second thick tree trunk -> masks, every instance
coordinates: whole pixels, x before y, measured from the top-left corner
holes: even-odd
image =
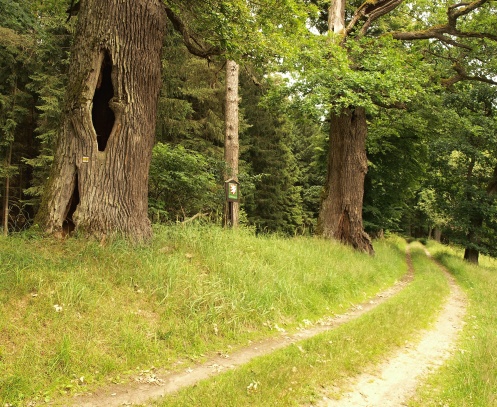
[[[161,53],[165,30],[165,13],[160,0],[83,0],[81,5],[71,63],[64,124],[60,133],[52,172],[37,220],[48,233],[58,233],[75,228],[92,235],[122,234],[136,241],[147,239],[151,234],[151,227],[147,216],[148,204],[148,174],[155,134],[156,110],[161,78]]]
[[[366,114],[363,108],[351,108],[343,110],[340,114],[331,114],[331,123],[327,179],[318,220],[317,232],[324,237],[338,240],[359,250],[371,254],[375,253],[370,238],[363,228],[362,209],[364,190],[364,179],[367,172],[367,160],[365,150],[367,130]]]

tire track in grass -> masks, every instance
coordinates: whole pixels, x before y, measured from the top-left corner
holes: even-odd
[[[325,398],[317,407],[396,407],[404,405],[413,395],[418,385],[426,375],[430,374],[444,363],[454,352],[458,334],[463,328],[467,305],[467,299],[465,294],[445,268],[437,262],[435,263],[446,273],[450,286],[450,294],[438,318],[432,328],[424,333],[419,343],[402,350],[376,368],[376,372],[371,374],[365,373],[353,379],[353,390],[345,394],[338,400],[332,400]]]
[[[65,403],[56,405],[86,407],[113,407],[139,405],[189,386],[193,386],[200,381],[207,379],[225,371],[233,369],[248,362],[255,357],[262,356],[335,328],[361,316],[373,309],[401,291],[412,281],[414,273],[409,253],[407,253],[408,272],[402,280],[398,281],[391,287],[379,293],[373,298],[365,302],[351,307],[346,313],[323,318],[315,323],[314,325],[291,334],[284,333],[280,336],[251,343],[248,347],[240,349],[229,355],[221,354],[204,363],[179,373],[142,372],[140,376],[135,378],[136,383],[118,384],[112,385],[99,389],[94,392],[76,396]]]

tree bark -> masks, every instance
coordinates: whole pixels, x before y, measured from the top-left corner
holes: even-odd
[[[229,60],[226,63],[226,95],[225,118],[225,143],[224,156],[227,168],[226,179],[230,178],[238,181],[239,144],[239,117],[238,113],[239,107],[239,66],[235,61]],[[226,202],[225,217],[225,225],[230,225],[234,227],[238,226],[239,220],[239,202]]]
[[[442,230],[440,228],[436,227],[435,227],[433,231],[433,237],[435,241],[440,243],[441,241]]]
[[[9,210],[10,188],[10,177],[9,172],[12,160],[13,142],[10,142],[9,149],[6,160],[7,175],[5,181],[5,194],[4,198],[3,219],[3,235],[7,237],[9,230]]]
[[[148,203],[148,173],[155,133],[156,110],[161,78],[161,55],[164,36],[166,15],[160,0],[83,0],[81,4],[71,62],[64,123],[59,135],[55,159],[37,220],[48,233],[57,233],[74,228],[87,234],[99,236],[121,234],[135,241],[143,241],[151,236],[151,226],[147,215]]]
[[[467,261],[474,264],[478,264],[479,258],[479,250],[471,245],[480,244],[480,238],[478,235],[478,231],[482,229],[484,217],[480,214],[476,214],[472,216],[471,215],[469,229],[466,234],[467,246],[465,249],[464,258]]]
[[[476,249],[466,247],[468,248],[465,248],[464,256],[464,260],[468,261],[468,262],[473,264],[478,265],[479,261],[479,251]]]
[[[338,34],[343,34],[345,27],[345,14],[346,0],[332,0],[329,8],[328,19],[328,27],[329,31]]]
[[[327,179],[318,220],[317,232],[324,237],[338,240],[368,254],[374,254],[373,248],[370,237],[363,229],[362,212],[364,189],[364,181],[367,170],[367,161],[365,149],[367,130],[366,114],[363,108],[351,108],[343,110],[340,114],[331,114],[330,146],[328,160]]]
[[[350,107],[342,110],[339,114],[331,112],[327,178],[321,203],[316,233],[326,238],[334,239],[370,254],[374,254],[373,248],[370,237],[363,229],[362,213],[364,190],[364,181],[367,170],[366,146],[367,122],[364,108]],[[343,34],[342,44],[346,38],[345,25],[345,0],[332,0],[329,9],[328,31],[335,34]]]

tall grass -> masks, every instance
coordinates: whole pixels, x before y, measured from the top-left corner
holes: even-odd
[[[473,407],[477,406],[488,407],[497,405],[497,265],[495,260],[483,257],[480,262],[481,266],[474,266],[462,260],[461,253],[435,243],[431,241],[429,248],[436,258],[446,266],[468,293],[470,304],[466,326],[464,330],[455,355],[427,384],[420,389],[417,395],[409,405],[414,406],[436,406]]]
[[[373,258],[323,240],[308,238],[283,239],[274,237],[257,237],[247,230],[224,230],[214,227],[179,227],[157,228],[154,240],[146,247],[131,247],[119,240],[104,247],[95,242],[78,239],[59,241],[26,236],[0,238],[0,404],[55,398],[62,394],[84,391],[107,382],[126,381],[133,373],[154,366],[173,370],[178,360],[188,363],[205,358],[208,353],[246,345],[249,340],[277,334],[276,325],[291,330],[307,319],[315,319],[338,312],[392,284],[406,272],[404,243],[395,239],[375,243],[377,255]]]
[[[419,248],[413,251],[413,263],[416,271],[415,281],[401,293],[360,318],[338,328],[269,355],[255,359],[248,364],[236,370],[203,382],[196,386],[168,396],[152,405],[164,407],[193,405],[212,406],[293,406],[312,405],[326,394],[331,397],[335,387],[343,384],[344,378],[354,375],[370,367],[381,360],[390,352],[405,345],[406,341],[415,339],[419,330],[428,326],[434,319],[449,291],[447,280],[436,265],[425,257],[424,250]]]

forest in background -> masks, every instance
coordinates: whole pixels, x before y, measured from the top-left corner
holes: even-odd
[[[374,237],[390,231],[417,237],[432,237],[496,256],[497,226],[497,128],[496,124],[495,49],[482,38],[475,40],[487,59],[464,48],[436,42],[400,42],[380,34],[411,24],[412,15],[423,15],[430,6],[429,2],[417,1],[378,23],[372,35],[380,40],[359,39],[348,48],[349,57],[360,65],[352,70],[338,56],[325,64],[319,62],[322,51],[320,40],[306,38],[287,51],[286,60],[251,57],[240,62],[240,169],[242,223],[252,226],[260,233],[314,234],[326,178],[330,128],[329,113],[337,99],[346,95],[348,104],[364,104],[368,121],[367,154],[369,168],[365,180],[363,216],[365,230]],[[8,221],[8,232],[18,232],[31,227],[53,159],[57,134],[61,126],[71,47],[76,17],[67,19],[67,2],[59,0],[10,1],[0,0],[0,190],[3,225]],[[164,46],[162,82],[149,184],[149,216],[153,223],[182,222],[200,213],[208,221],[221,222],[224,202],[224,137],[225,57],[198,58],[187,51],[181,35],[169,24]],[[466,81],[449,82],[458,64],[458,52],[466,56],[482,77],[466,75]],[[318,12],[321,0],[309,3],[309,26],[313,25],[314,37],[319,37],[328,16]],[[495,33],[491,1],[478,15],[478,29]],[[378,98],[362,97],[360,91],[351,96],[347,90],[358,85]],[[231,2],[218,2],[225,7]]]

